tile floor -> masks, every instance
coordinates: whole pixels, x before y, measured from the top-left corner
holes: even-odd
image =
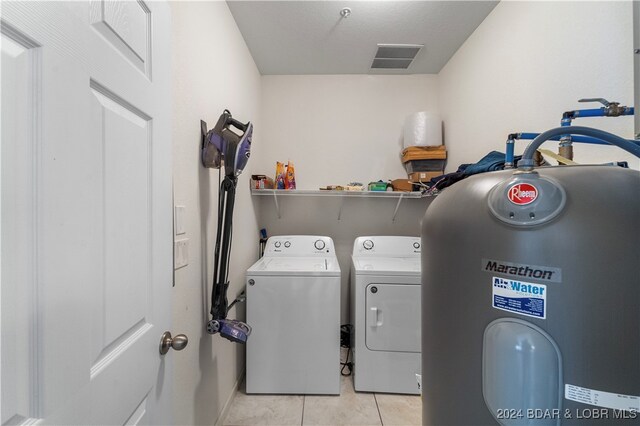
[[[421,425],[421,396],[354,392],[352,376],[342,376],[341,396],[269,395],[247,395],[242,384],[232,403],[224,422],[224,426],[241,425],[404,425]]]

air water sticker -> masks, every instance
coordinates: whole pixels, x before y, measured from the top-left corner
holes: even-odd
[[[627,395],[595,390],[574,385],[569,384],[565,384],[565,399],[595,406],[636,413],[640,411],[640,396]]]
[[[526,316],[542,319],[546,319],[546,297],[547,289],[546,285],[524,282],[497,277],[493,277],[492,286],[493,290],[492,299],[492,306],[497,309],[515,313]]]

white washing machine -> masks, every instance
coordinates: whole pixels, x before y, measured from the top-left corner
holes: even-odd
[[[352,331],[352,343],[354,366],[354,385],[356,391],[413,394],[419,394],[416,377],[421,372],[421,302],[420,237],[373,236],[360,237],[355,240],[352,256],[351,283],[351,317],[354,327]]]
[[[246,344],[246,393],[287,394],[340,394],[340,271],[332,238],[317,236],[275,236],[268,239],[264,256],[247,270],[247,322],[253,330]]]

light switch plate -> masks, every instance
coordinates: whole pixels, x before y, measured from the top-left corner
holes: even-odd
[[[175,229],[175,235],[181,235],[186,233],[185,224],[185,206],[177,205],[176,204],[174,212],[175,224],[174,223]]]
[[[184,267],[188,265],[188,245],[189,239],[183,239],[181,240],[175,241],[174,252],[174,269],[178,269]]]

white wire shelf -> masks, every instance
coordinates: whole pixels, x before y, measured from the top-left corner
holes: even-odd
[[[353,197],[376,198],[421,198],[425,197],[420,191],[412,192],[390,191],[356,191],[334,190],[287,190],[265,189],[251,189],[251,195],[274,196],[307,196],[330,197]]]
[[[404,199],[418,199],[432,197],[419,192],[381,191],[366,191],[310,190],[287,190],[265,189],[251,189],[251,194],[258,196],[273,196],[275,207],[278,218],[281,218],[280,208],[278,198],[282,196],[287,197],[337,197],[341,198],[337,219],[340,220],[343,208],[344,199],[349,198],[377,198],[398,199],[392,217],[392,221],[395,221],[400,205]]]

